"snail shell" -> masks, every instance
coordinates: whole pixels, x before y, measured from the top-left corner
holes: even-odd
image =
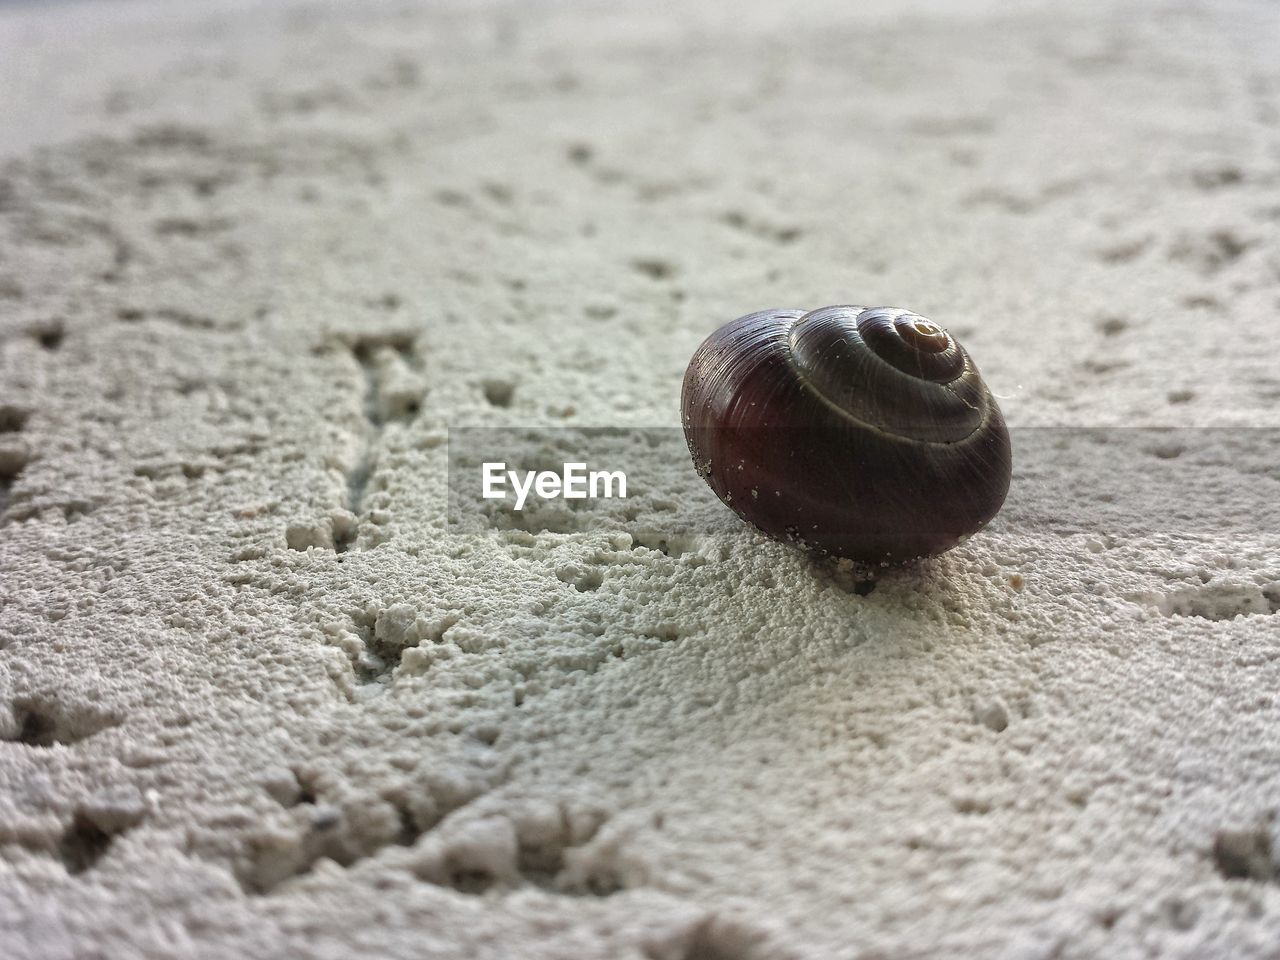
[[[867,564],[890,565],[941,553],[972,535],[995,515],[1004,501],[1012,472],[1009,435],[999,409],[965,349],[939,325],[910,312],[889,307],[832,306],[810,311],[776,309],[740,317],[711,334],[696,351],[683,378],[682,423],[696,469],[723,502],[770,537]]]

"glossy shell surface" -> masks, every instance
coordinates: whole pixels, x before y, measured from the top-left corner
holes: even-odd
[[[768,535],[824,553],[877,565],[898,563],[948,550],[978,530],[996,514],[1005,499],[1012,469],[1009,437],[1001,413],[966,350],[934,322],[902,309],[833,306],[810,311],[779,308],[742,317],[717,330],[698,348],[686,372],[682,393],[682,422],[695,467],[723,502]]]

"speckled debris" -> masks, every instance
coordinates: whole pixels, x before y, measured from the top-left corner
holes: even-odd
[[[0,697],[0,954],[16,960],[100,957],[709,960],[1280,958],[1280,549],[1233,492],[1280,503],[1280,473],[1242,428],[1280,427],[1280,12],[1273,3],[950,4],[586,3],[167,4],[102,2],[0,7]],[[683,364],[713,326],[756,308],[848,302],[902,304],[940,321],[964,339],[1014,427],[1205,427],[1197,453],[1169,439],[1138,449],[1105,428],[1078,459],[1085,474],[1015,472],[1015,488],[1058,482],[1060,509],[1009,516],[949,555],[866,586],[753,534],[718,504],[690,507],[693,464],[676,456],[612,519],[461,532],[446,521],[449,427],[676,426]],[[1193,529],[1093,513],[1104,478],[1196,493]]]

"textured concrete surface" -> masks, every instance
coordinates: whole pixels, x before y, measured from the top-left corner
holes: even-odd
[[[174,5],[140,1],[0,7],[0,623],[0,953],[7,957],[347,957],[640,959],[1280,957],[1280,563],[1274,526],[1253,518],[1280,501],[1276,458],[1239,427],[1280,427],[1280,8],[1261,2],[1077,5],[711,5],[506,4]],[[1035,523],[1018,509],[953,554],[886,577],[868,594],[697,499],[691,464],[672,456],[647,488],[601,522],[465,532],[446,524],[446,430],[460,426],[676,426],[683,364],[712,327],[755,308],[852,302],[901,304],[960,334],[1016,427],[1216,427],[1135,445],[1123,429],[1100,432],[1059,471],[1023,459],[1014,492],[1049,484]],[[1105,526],[1095,511],[1105,482],[1130,490],[1184,487],[1196,506],[1165,526],[1139,511]]]

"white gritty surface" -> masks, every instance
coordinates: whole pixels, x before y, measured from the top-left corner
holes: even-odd
[[[680,378],[691,351],[713,326],[757,308],[855,302],[907,306],[960,333],[1015,426],[1280,426],[1280,7],[1259,2],[1023,6],[684,4],[165,4],[140,1],[0,6],[0,490],[0,955],[13,960],[101,957],[376,957],[613,960],[1280,957],[1280,567],[1274,534],[1250,528],[1231,486],[1280,502],[1275,459],[1239,450],[1239,431],[1205,431],[1226,496],[1201,498],[1191,537],[1135,517],[1121,532],[1088,528],[1092,481],[1064,484],[1059,522],[998,524],[947,556],[889,576],[864,597],[790,549],[750,534],[723,507],[678,534],[691,465],[677,456],[615,523],[464,535],[445,523],[446,427],[470,424],[676,426]],[[1181,482],[1177,447],[1138,456],[1105,432],[1080,465],[1131,488]]]

